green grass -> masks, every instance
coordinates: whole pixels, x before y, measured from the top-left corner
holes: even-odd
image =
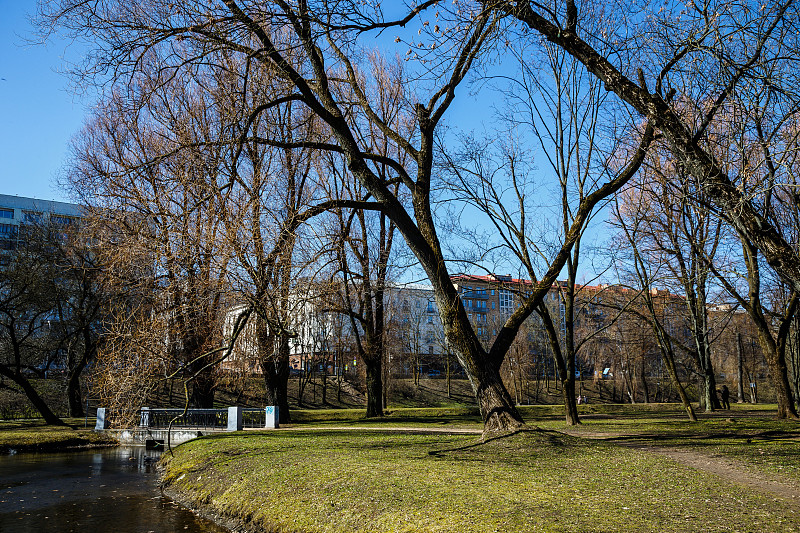
[[[530,431],[481,443],[470,435],[389,433],[374,431],[308,429],[301,431],[251,432],[202,438],[177,447],[174,458],[165,457],[165,484],[196,506],[209,505],[217,512],[246,519],[264,530],[320,532],[380,531],[472,532],[477,531],[629,532],[672,531],[800,531],[800,519],[796,507],[683,466],[662,456],[606,442],[564,435],[553,431]]]
[[[92,427],[84,428],[84,419],[64,419],[68,426],[48,426],[38,419],[28,420],[0,421],[0,453],[8,453],[11,449],[18,452],[39,451],[57,451],[74,448],[116,445],[116,441],[108,435],[92,431]]]
[[[574,434],[590,436],[600,434],[610,442],[643,445],[653,445],[695,452],[711,456],[723,456],[738,460],[757,472],[782,475],[800,483],[800,422],[793,420],[778,420],[757,409],[742,408],[728,413],[728,418],[709,418],[693,423],[676,418],[645,416],[599,420],[586,419],[582,425],[569,431]]]

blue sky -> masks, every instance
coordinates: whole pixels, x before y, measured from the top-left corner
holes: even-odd
[[[64,41],[56,41],[43,45],[32,45],[25,42],[25,38],[31,38],[33,29],[27,18],[35,11],[35,0],[0,0],[0,114],[0,193],[66,201],[66,193],[56,186],[56,176],[66,160],[70,138],[81,128],[86,107],[80,98],[69,91],[67,77],[57,72],[65,67],[69,52]]]
[[[0,0],[0,115],[0,193],[69,202],[68,193],[57,186],[57,177],[66,164],[70,139],[80,131],[91,97],[83,98],[71,92],[68,77],[61,73],[70,63],[80,60],[80,46],[68,47],[66,41],[51,39],[46,45],[28,43],[25,39],[32,39],[34,29],[29,20],[36,8],[35,0]],[[485,91],[474,92],[466,85],[459,88],[457,97],[448,114],[450,124],[463,131],[476,130],[479,137],[484,128],[483,123],[490,123],[492,114],[491,104],[497,96]],[[387,33],[377,39],[393,43],[394,34]],[[606,217],[601,213],[597,223]],[[589,234],[597,233],[595,227]]]

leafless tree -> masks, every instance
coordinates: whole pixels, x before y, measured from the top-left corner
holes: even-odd
[[[0,268],[0,374],[19,387],[47,424],[64,424],[38,392],[31,379],[36,376],[43,377],[44,373],[56,363],[56,357],[62,346],[59,333],[51,331],[51,327],[61,327],[56,319],[59,293],[58,281],[61,274],[50,252],[53,239],[57,238],[49,226],[31,226],[22,228],[23,234],[15,237],[13,250],[6,265]]]
[[[675,306],[684,303],[671,301],[668,293],[660,298],[657,285],[670,270],[666,263],[667,258],[659,250],[648,248],[646,239],[641,236],[648,233],[646,218],[649,211],[649,200],[642,195],[629,193],[627,202],[615,202],[613,216],[620,230],[621,245],[628,253],[619,255],[617,268],[620,279],[629,278],[631,285],[639,289],[640,301],[644,304],[641,315],[649,324],[655,336],[662,357],[670,377],[690,420],[697,421],[696,415],[680,378],[676,361],[676,348],[675,329],[683,323],[682,317],[683,313],[675,313]]]
[[[54,25],[75,36],[90,32],[95,43],[86,66],[86,79],[104,82],[110,73],[112,86],[123,88],[138,70],[150,67],[144,58],[157,51],[162,55],[159,67],[162,82],[188,72],[226,68],[224,61],[235,56],[242,65],[260,64],[286,83],[286,90],[254,109],[244,128],[231,142],[252,134],[249,127],[258,116],[275,107],[299,104],[325,124],[334,143],[306,138],[287,142],[283,139],[254,136],[258,142],[280,148],[304,148],[339,153],[345,158],[349,171],[370,194],[370,200],[356,207],[380,211],[391,219],[428,276],[436,294],[436,301],[449,344],[457,353],[476,394],[487,432],[519,428],[523,422],[499,376],[499,368],[519,328],[542,300],[569,257],[572,245],[596,206],[634,174],[652,137],[651,128],[643,128],[640,150],[634,151],[629,165],[587,194],[575,209],[572,224],[537,281],[501,329],[490,349],[483,348],[451,283],[431,201],[434,182],[433,164],[438,146],[434,142],[457,90],[485,48],[501,34],[503,12],[478,9],[468,24],[448,25],[446,37],[439,26],[422,25],[437,57],[418,80],[419,95],[425,88],[430,96],[426,98],[412,96],[409,77],[403,78],[403,111],[415,128],[410,135],[393,127],[394,121],[375,105],[373,80],[360,75],[358,61],[366,33],[405,24],[437,2],[424,2],[398,21],[385,21],[378,5],[311,3],[195,2],[181,5],[165,0],[151,0],[131,5],[116,1],[84,3],[67,0],[42,4],[43,26]],[[380,130],[410,161],[406,163],[376,153],[364,128],[367,124]],[[389,182],[382,179],[376,168],[386,166],[394,170]],[[404,193],[393,193],[397,183]]]
[[[148,320],[165,356],[165,373],[173,374],[169,367],[181,369],[179,375],[192,378],[190,405],[201,407],[213,406],[216,369],[209,358],[202,355],[219,343],[221,320],[219,313],[226,289],[226,265],[229,252],[220,246],[221,228],[216,213],[218,206],[212,193],[221,162],[220,149],[203,143],[211,136],[216,124],[202,95],[188,91],[181,80],[173,80],[168,89],[151,100],[147,111],[130,112],[128,99],[114,95],[98,109],[74,148],[74,165],[68,177],[71,188],[89,209],[93,221],[101,265],[111,281],[148,301],[147,306],[133,305],[143,313],[135,322],[143,324]],[[142,75],[138,81],[143,91],[160,81],[147,74]],[[195,150],[178,152],[175,146],[193,145]],[[126,349],[137,350],[135,343]],[[124,313],[119,320],[130,319]]]

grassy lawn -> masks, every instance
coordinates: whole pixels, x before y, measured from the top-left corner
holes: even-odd
[[[80,447],[113,445],[117,442],[105,434],[92,432],[93,425],[84,429],[84,419],[64,419],[68,426],[46,426],[41,420],[27,420],[0,421],[0,453],[8,453],[11,449],[18,452],[33,451],[55,451]]]
[[[739,460],[757,471],[786,476],[800,483],[800,425],[798,421],[776,420],[766,411],[760,417],[758,411],[740,409],[729,413],[727,418],[707,418],[693,424],[679,419],[645,416],[600,420],[586,419],[582,425],[569,431],[574,435],[600,436],[609,442],[638,445],[655,445],[700,453],[714,457],[721,456]],[[549,427],[553,424],[544,423]]]
[[[477,531],[641,532],[660,531],[730,531],[755,532],[800,531],[800,508],[685,466],[662,456],[613,443],[566,435],[549,430],[526,432],[480,444],[473,435],[417,434],[308,428],[302,431],[251,432],[202,438],[177,447],[173,458],[165,457],[165,484],[196,505],[210,505],[216,512],[243,517],[264,530],[321,532],[380,531],[472,532]],[[683,428],[687,423],[664,421],[663,434],[670,434],[669,423]],[[600,421],[586,425],[596,430],[604,427]],[[620,421],[606,421],[609,432]],[[558,425],[549,419],[542,423]]]

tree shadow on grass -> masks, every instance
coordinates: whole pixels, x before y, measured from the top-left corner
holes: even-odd
[[[483,448],[488,446],[497,444],[516,437],[528,437],[529,442],[525,443],[529,446],[533,445],[558,449],[568,448],[573,446],[581,440],[563,433],[557,431],[545,429],[533,426],[526,428],[505,432],[491,437],[482,437],[465,445],[428,451],[428,455],[438,457],[444,457],[448,454]]]

